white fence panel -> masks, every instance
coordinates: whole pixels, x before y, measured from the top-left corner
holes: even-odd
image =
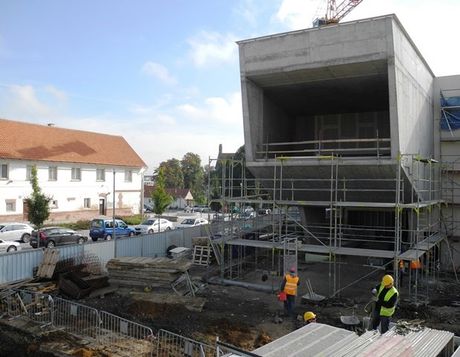
[[[157,233],[143,236],[142,256],[151,257],[162,257],[166,255],[166,250],[168,246],[168,241],[173,231],[169,231],[162,233]]]
[[[114,241],[116,245],[115,250],[116,257],[128,257],[141,256],[142,250],[143,241],[143,236],[137,236],[135,237],[118,238]]]
[[[111,259],[115,258],[115,241],[111,241],[100,241],[92,243],[88,243],[84,245],[84,249],[85,253],[99,257],[102,266],[105,271],[106,263]]]

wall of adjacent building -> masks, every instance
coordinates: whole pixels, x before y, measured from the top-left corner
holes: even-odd
[[[65,221],[89,218],[99,214],[99,201],[104,198],[107,213],[112,212],[113,202],[113,167],[91,165],[45,162],[39,162],[37,166],[37,174],[40,187],[44,193],[52,198],[50,220],[61,220]],[[0,180],[0,221],[23,220],[23,202],[32,192],[32,187],[27,177],[27,167],[36,163],[22,160],[8,161],[3,160],[2,163],[8,163],[8,179]],[[140,213],[142,177],[139,169],[118,167],[115,170],[115,214],[127,214]],[[48,178],[49,166],[57,166],[57,180],[51,182]],[[80,167],[81,180],[72,180],[72,167]],[[105,180],[96,180],[96,169],[105,169]],[[6,202],[15,202],[15,211],[6,211]],[[132,182],[125,181],[125,170],[132,170]],[[85,208],[85,199],[89,199],[89,205]]]

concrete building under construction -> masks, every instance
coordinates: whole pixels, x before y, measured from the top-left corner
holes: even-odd
[[[221,162],[220,200],[237,204],[271,208],[274,214],[269,225],[273,231],[253,235],[254,239],[232,233],[225,238],[225,246],[253,247],[272,256],[272,262],[279,260],[284,268],[302,252],[307,260],[325,259],[329,265],[330,290],[333,295],[352,281],[340,281],[340,267],[349,263],[380,267],[393,272],[397,281],[400,265],[408,268],[413,261],[421,261],[423,269],[406,270],[413,280],[427,281],[435,279],[441,269],[456,270],[456,257],[452,249],[459,232],[455,223],[458,219],[458,186],[460,125],[456,98],[460,96],[460,76],[437,78],[395,15],[379,17],[239,41],[246,160]],[[235,177],[234,173],[238,165],[246,167],[254,177]],[[409,292],[415,299],[424,295],[420,290],[421,284],[409,285]],[[253,232],[267,226],[267,218],[258,217],[254,221]],[[234,266],[235,254],[229,253],[227,268]]]

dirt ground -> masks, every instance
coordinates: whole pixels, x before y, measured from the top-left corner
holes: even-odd
[[[205,298],[206,302],[202,311],[189,311],[184,306],[134,302],[131,298],[129,289],[119,289],[117,293],[101,298],[86,299],[80,302],[146,325],[156,331],[163,329],[201,341],[213,344],[217,335],[223,341],[247,350],[252,350],[301,327],[295,316],[290,318],[282,317],[283,321],[278,324],[275,317],[282,315],[283,307],[277,300],[275,292],[270,293],[248,289],[236,286],[208,285],[197,295]],[[342,263],[336,274],[332,274],[332,266],[326,263],[300,264],[298,270],[301,281],[294,315],[302,315],[306,311],[315,311],[318,322],[344,328],[349,328],[341,323],[340,316],[357,315],[360,320],[367,315],[363,309],[372,297],[370,291],[386,272],[357,264]],[[423,320],[425,325],[432,328],[447,330],[460,336],[460,286],[453,277],[445,276],[437,280],[420,285],[419,292],[423,295],[415,305],[409,298],[406,285],[400,291],[400,300],[394,319]],[[237,280],[270,287],[277,291],[282,277],[272,276],[268,270],[251,268]],[[306,282],[309,278],[315,293],[327,296],[331,295],[335,277],[336,290],[350,285],[333,298],[328,298],[318,304],[313,304],[303,300],[301,296],[307,293]],[[191,271],[193,279],[200,279],[210,272],[197,267]],[[428,306],[422,303],[427,295],[430,300]],[[362,326],[358,326],[357,332],[362,331]],[[355,282],[360,276],[367,276]]]

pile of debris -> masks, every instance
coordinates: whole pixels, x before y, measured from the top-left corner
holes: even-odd
[[[146,257],[122,257],[109,260],[106,267],[108,271],[110,284],[128,287],[165,287],[170,288],[172,283],[189,270],[192,265],[192,261],[181,259],[170,259],[163,257],[154,258]]]

